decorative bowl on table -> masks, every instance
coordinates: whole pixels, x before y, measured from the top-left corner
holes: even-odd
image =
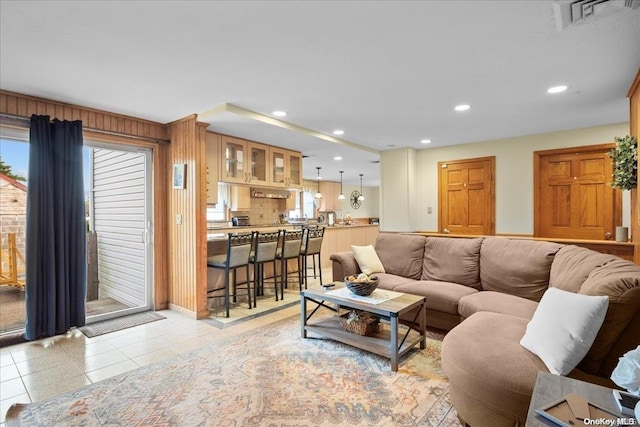
[[[379,277],[372,275],[370,276],[363,273],[357,276],[348,276],[344,278],[345,285],[350,291],[356,295],[363,296],[367,296],[371,294],[377,287],[379,283]]]

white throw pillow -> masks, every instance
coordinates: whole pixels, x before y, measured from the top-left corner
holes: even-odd
[[[354,254],[356,260],[362,272],[368,275],[375,273],[384,273],[385,271],[384,267],[372,245],[364,246],[356,246],[352,245],[351,248]]]
[[[524,347],[538,356],[545,364],[551,373],[558,375],[565,375],[575,368],[588,352],[604,320],[608,306],[608,296],[591,296],[565,291],[551,286],[544,294],[532,318],[520,343]]]

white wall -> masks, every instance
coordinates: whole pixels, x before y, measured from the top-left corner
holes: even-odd
[[[356,190],[360,193],[360,185],[349,185],[343,184],[343,193],[346,199],[342,201],[342,209],[336,209],[335,211],[338,219],[339,219],[348,212],[354,218],[368,218],[372,217],[376,218],[380,216],[379,211],[379,203],[380,195],[378,187],[363,187],[362,192],[365,197],[365,199],[357,210],[353,208],[350,203],[350,196],[353,191]]]
[[[629,134],[629,123],[614,124],[578,129],[466,144],[448,147],[418,150],[417,155],[417,195],[418,206],[417,213],[417,231],[437,231],[438,223],[438,177],[437,162],[489,156],[496,156],[496,234],[521,234],[532,235],[534,223],[533,188],[533,152],[541,150],[608,143],[614,142],[614,136],[623,136]],[[630,221],[630,200],[629,191],[623,193],[623,225],[629,226]],[[383,180],[383,195],[387,195],[387,181]],[[427,207],[432,207],[432,214],[427,214]]]
[[[417,182],[418,178],[417,151],[410,148],[403,148],[381,152],[381,180],[380,211],[380,230],[385,231],[393,231],[402,232],[418,230],[418,187]]]

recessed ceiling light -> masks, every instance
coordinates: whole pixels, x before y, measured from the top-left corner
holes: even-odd
[[[548,89],[547,92],[551,94],[561,93],[562,92],[566,91],[568,87],[565,85],[558,85],[560,86],[555,86]]]
[[[423,144],[428,144],[432,142],[430,139],[422,139],[420,142]]]
[[[279,110],[277,110],[272,112],[273,115],[279,117],[283,117],[287,115],[287,112]]]
[[[334,160],[341,160],[344,159],[340,156],[336,156],[335,155]]]
[[[333,133],[335,135],[343,135],[344,133],[344,131],[342,130],[334,130]]]
[[[466,104],[461,104],[463,105],[458,105],[454,107],[455,111],[465,111],[470,109],[470,105]]]

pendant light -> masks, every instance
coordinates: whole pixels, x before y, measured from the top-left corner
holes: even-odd
[[[340,193],[338,197],[338,200],[344,200],[345,198],[344,194],[343,193],[343,175],[344,171],[339,171],[340,175],[340,180],[341,188]]]
[[[363,174],[359,174],[360,178],[360,196],[358,198],[359,201],[364,201],[365,199],[364,195],[363,194],[362,180]]]
[[[317,199],[319,199],[323,197],[321,193],[320,192],[319,184],[320,176],[320,171],[321,167],[316,167],[317,171],[317,188],[318,190],[314,197]]]

